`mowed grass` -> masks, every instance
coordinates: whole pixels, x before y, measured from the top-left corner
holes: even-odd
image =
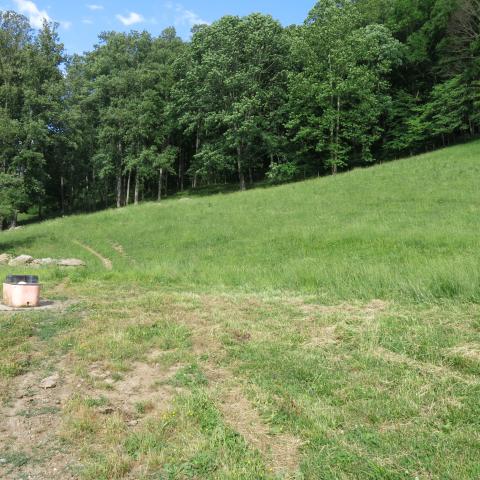
[[[83,277],[138,280],[166,286],[221,289],[240,288],[245,291],[286,290],[317,295],[325,300],[384,298],[429,301],[443,298],[480,301],[480,188],[480,141],[424,155],[330,177],[249,192],[198,198],[184,198],[50,221],[0,235],[0,250],[43,257],[75,256],[85,259],[90,266]],[[113,272],[105,272],[100,261],[73,241],[84,242],[114,262]],[[115,247],[123,248],[123,256]]]
[[[2,350],[1,361],[14,362],[19,351],[36,351],[36,362],[21,368],[42,376],[56,368],[61,374],[60,389],[70,389],[70,396],[60,404],[22,408],[16,413],[23,418],[46,414],[53,405],[62,419],[57,434],[69,454],[67,466],[47,478],[62,478],[68,474],[84,480],[115,479],[364,479],[479,479],[480,419],[480,308],[475,304],[409,305],[378,301],[324,305],[316,303],[315,298],[236,293],[218,295],[192,292],[167,292],[123,284],[119,286],[126,296],[114,299],[119,287],[111,282],[83,283],[67,288],[68,295],[82,299],[82,319],[74,309],[62,315],[77,319],[48,334],[24,334],[17,329],[28,316],[1,317],[5,338],[15,339],[14,350]],[[6,434],[0,448],[1,458],[27,458],[26,464],[11,469],[19,475],[24,467],[48,464],[51,453],[45,443],[33,452],[15,451],[15,442]],[[8,375],[4,394],[18,395],[13,386],[18,372],[0,370],[0,375]],[[45,320],[35,317],[26,326],[38,325],[43,332]],[[112,414],[101,413],[110,405]]]
[[[99,480],[134,479],[271,479],[379,479],[480,479],[480,283],[479,279],[480,141],[405,160],[327,178],[248,192],[168,201],[55,220],[0,235],[0,252],[28,253],[36,257],[80,257],[88,263],[85,269],[38,268],[45,298],[66,302],[60,310],[0,314],[0,477]],[[47,392],[37,388],[41,378],[58,371],[58,386]],[[80,244],[86,245],[113,262],[111,271]],[[0,266],[0,275],[12,273],[12,267]]]

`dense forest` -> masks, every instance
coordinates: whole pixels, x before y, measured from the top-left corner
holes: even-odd
[[[188,42],[178,38],[174,28],[166,28],[158,38],[146,32],[103,32],[92,52],[67,57],[54,24],[45,23],[41,31],[32,30],[26,18],[12,11],[0,12],[0,226],[15,226],[18,213],[35,210],[39,215],[88,211],[164,197],[167,193],[214,184],[237,184],[241,190],[258,181],[281,182],[325,174],[393,159],[466,140],[480,134],[480,0],[321,0],[314,6],[303,25],[285,27],[268,15],[254,14],[244,17],[225,16],[212,24],[195,26]]]

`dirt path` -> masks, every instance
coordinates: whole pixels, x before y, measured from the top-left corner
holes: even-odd
[[[74,243],[80,246],[99,259],[100,259],[104,267],[108,270],[112,270],[113,266],[111,260],[103,256],[98,252],[93,249],[87,245],[80,242],[81,241],[74,240]]]
[[[122,257],[129,261],[132,265],[137,265],[137,261],[127,253],[122,245],[117,242],[112,242],[111,245],[113,249],[114,250]]]

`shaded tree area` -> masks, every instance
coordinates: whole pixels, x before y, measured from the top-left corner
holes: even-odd
[[[126,205],[146,199],[162,200],[168,193],[212,184],[236,184],[242,190],[257,181],[281,182],[325,174],[417,153],[473,138],[480,133],[480,0],[321,0],[314,5],[303,25],[284,28],[269,15],[254,14],[244,17],[225,16],[211,25],[194,26],[190,42],[182,41],[170,27],[157,38],[146,32],[103,32],[91,53],[66,57],[54,24],[45,23],[39,31],[32,30],[26,18],[14,12],[0,12],[0,226],[16,225],[18,213],[37,209],[40,216],[46,212],[65,213]]]

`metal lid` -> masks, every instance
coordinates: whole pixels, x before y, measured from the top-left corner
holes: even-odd
[[[6,279],[6,283],[11,284],[17,284],[21,283],[28,284],[38,284],[39,280],[38,276],[30,275],[7,275]]]

